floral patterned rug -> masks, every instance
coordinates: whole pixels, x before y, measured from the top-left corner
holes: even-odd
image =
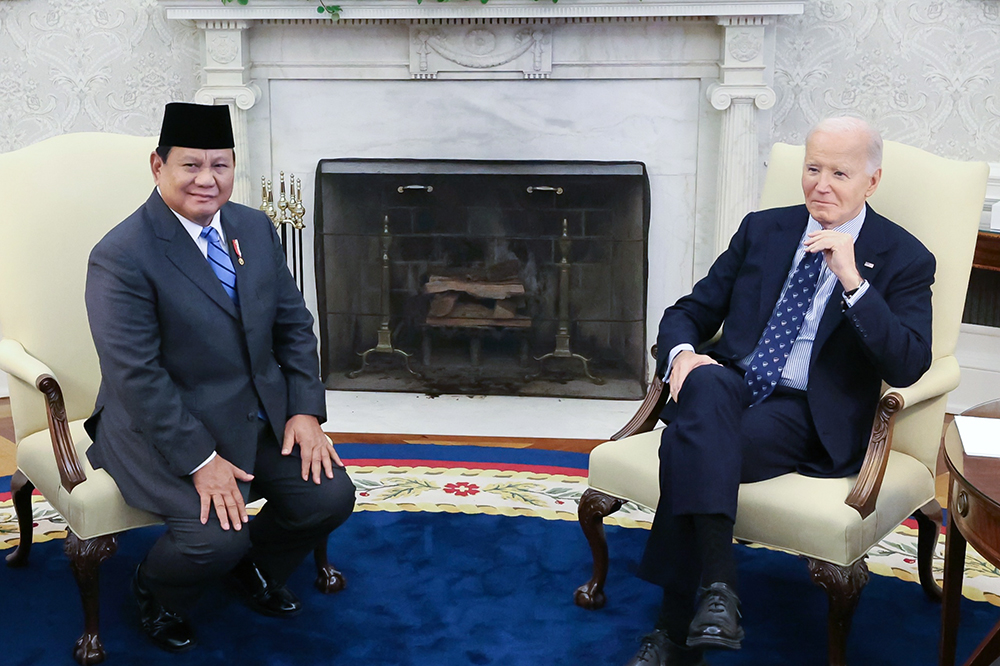
[[[496,450],[477,447],[444,447],[400,445],[378,447],[379,451],[396,451],[394,458],[375,459],[341,451],[357,489],[356,511],[456,513],[538,517],[547,520],[577,521],[577,502],[586,488],[585,456],[581,454],[562,454],[555,462],[562,462],[569,456],[570,465],[535,464],[511,460],[530,460],[548,452],[526,450],[500,455]],[[868,567],[872,573],[918,582],[916,566],[917,531],[914,523],[907,521],[869,552]],[[966,597],[1000,606],[1000,572],[970,547],[968,551],[964,589]],[[35,530],[34,541],[41,542],[66,537],[65,523],[40,495],[33,496]],[[654,516],[651,510],[630,502],[606,519],[606,523],[628,528],[648,529]],[[17,523],[8,493],[0,493],[0,549],[15,547],[18,541]],[[934,566],[935,577],[941,581],[945,537],[941,534]],[[435,460],[414,460],[412,456],[436,448],[445,450],[435,454]],[[494,461],[476,462],[461,459],[477,457]]]

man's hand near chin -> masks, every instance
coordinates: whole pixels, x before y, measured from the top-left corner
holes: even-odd
[[[236,531],[241,530],[243,524],[249,520],[242,494],[236,481],[252,481],[253,475],[238,468],[220,455],[216,455],[212,460],[192,474],[194,485],[200,497],[201,503],[200,522],[207,525],[209,517],[210,507],[214,505],[222,529],[229,530],[231,524]]]
[[[808,253],[823,252],[826,264],[839,280],[845,291],[850,291],[859,287],[864,282],[856,267],[853,237],[849,234],[828,230],[812,231],[804,244]]]
[[[284,433],[281,455],[290,455],[295,445],[298,444],[302,463],[302,478],[307,481],[311,475],[314,483],[321,484],[321,474],[332,479],[334,475],[333,466],[344,467],[342,462],[329,440],[323,432],[316,416],[297,414],[288,419]]]

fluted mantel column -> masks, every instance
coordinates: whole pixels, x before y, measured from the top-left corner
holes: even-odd
[[[203,58],[204,86],[196,92],[194,102],[204,104],[227,103],[232,115],[237,162],[232,200],[253,206],[253,190],[246,168],[249,163],[249,149],[247,112],[261,96],[261,90],[249,77],[250,66],[247,33],[250,21],[198,21],[197,25],[204,33]]]
[[[724,113],[721,130],[716,229],[716,256],[724,251],[743,217],[755,207],[758,194],[758,109],[769,109],[775,102],[775,92],[764,83],[765,64],[763,48],[767,19],[763,17],[724,17],[717,20],[724,31],[719,82],[710,86],[708,92],[710,101],[714,108]]]

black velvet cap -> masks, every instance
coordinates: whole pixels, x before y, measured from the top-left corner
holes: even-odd
[[[216,149],[234,148],[234,139],[229,108],[227,105],[205,105],[176,102],[166,104],[159,141],[159,146],[182,147],[211,150]]]

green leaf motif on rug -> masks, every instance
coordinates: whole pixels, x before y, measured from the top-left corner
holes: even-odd
[[[544,506],[546,503],[536,497],[540,494],[545,495],[544,488],[541,484],[526,482],[508,482],[506,483],[498,483],[489,485],[482,488],[483,492],[496,494],[505,500],[510,501],[519,501],[532,506]]]
[[[366,496],[378,491],[381,499],[389,500],[415,496],[427,491],[440,490],[440,485],[420,478],[406,477],[398,477],[388,479],[381,483],[371,482],[364,479],[353,479],[360,496]]]

